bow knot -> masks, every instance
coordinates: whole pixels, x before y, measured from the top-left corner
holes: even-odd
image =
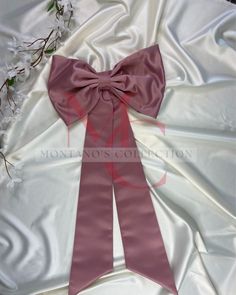
[[[111,86],[112,81],[111,76],[110,77],[109,72],[103,72],[98,74],[98,86],[100,90],[108,90],[110,89],[112,85]]]

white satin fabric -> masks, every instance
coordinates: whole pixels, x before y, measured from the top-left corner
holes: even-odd
[[[167,85],[163,102],[157,120],[163,124],[163,129],[152,120],[147,122],[145,117],[134,112],[129,113],[138,147],[158,152],[158,157],[145,153],[142,160],[147,178],[151,185],[159,182],[166,173],[166,181],[151,189],[153,200],[177,286],[180,295],[234,295],[236,288],[236,237],[235,224],[236,202],[236,164],[235,149],[236,119],[235,115],[236,103],[235,97],[236,89],[236,6],[223,0],[147,0],[118,0],[114,1],[98,0],[80,0],[77,18],[81,25],[56,53],[65,56],[85,59],[97,70],[109,69],[121,59],[139,49],[158,43],[160,47],[165,69]],[[29,97],[23,106],[23,118],[10,127],[6,143],[6,153],[10,162],[23,164],[23,182],[12,191],[5,188],[8,178],[4,176],[1,185],[0,208],[0,295],[66,295],[70,268],[79,184],[81,158],[75,153],[68,152],[83,147],[85,121],[80,122],[68,130],[53,108],[48,96],[46,87],[50,66],[50,61],[23,86]],[[114,272],[105,276],[81,293],[88,295],[131,295],[163,295],[169,293],[153,282],[125,269],[123,252],[116,212],[114,208]],[[12,34],[42,36],[47,30],[47,20],[43,10],[48,1],[13,0],[9,1],[1,0],[1,59],[7,59],[5,40]],[[181,156],[183,152],[188,157],[184,160]],[[70,137],[70,150],[67,146]]]

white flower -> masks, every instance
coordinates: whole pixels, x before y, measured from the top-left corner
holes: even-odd
[[[17,105],[21,105],[23,101],[27,99],[27,97],[22,91],[17,89],[17,90],[15,89],[13,96],[13,98]]]
[[[14,177],[16,178],[11,178],[10,180],[7,184],[7,188],[12,189],[16,186],[14,185],[16,185],[22,182],[22,179],[18,177]]]
[[[12,165],[8,167],[11,178],[9,178],[9,180],[7,184],[7,188],[12,189],[17,185],[24,181],[23,180],[20,174],[21,174],[21,171],[24,165],[21,161],[14,163],[14,166],[12,166]]]
[[[21,57],[20,55],[21,63],[28,67],[31,65],[32,59],[32,54],[31,54],[28,52],[22,52]]]
[[[17,75],[17,72],[15,68],[10,68],[12,69],[8,69],[7,74],[8,72],[8,78],[11,79]]]
[[[73,10],[71,1],[69,0],[58,0],[58,4],[61,6],[63,6],[64,12],[65,13],[69,11]]]
[[[12,47],[16,48],[21,46],[21,42],[20,44],[19,41],[15,38],[17,37],[13,36],[11,41],[8,41],[7,44],[11,47]]]
[[[23,62],[19,61],[17,64],[17,67],[20,69],[24,69],[24,71],[17,77],[18,79],[19,80],[23,82],[29,77],[30,73],[31,67],[30,65],[25,63],[25,65]]]
[[[13,115],[11,106],[7,103],[4,105],[3,112],[4,116],[12,116]]]
[[[19,52],[22,46],[21,42],[20,42],[16,39],[17,38],[13,36],[12,41],[9,41],[8,44],[9,45],[8,50],[12,52],[13,52],[14,55],[17,55]]]
[[[13,121],[13,116],[6,116],[2,119],[2,123],[8,124],[9,123],[12,121]]]
[[[54,24],[54,28],[57,32],[58,36],[61,37],[63,32],[65,32],[67,29],[65,22],[63,18],[64,17],[60,17],[60,18],[55,20]]]
[[[15,120],[13,121],[21,121],[23,117],[22,118],[22,113],[20,108],[17,108],[14,112],[15,116]]]
[[[14,110],[13,110],[9,113],[7,108],[5,108],[5,112],[4,115],[1,120],[2,126],[4,125],[4,124],[8,126],[9,123],[19,121],[22,119],[22,112],[20,108],[21,107],[16,106]],[[7,131],[5,130],[1,130],[0,133],[0,135],[7,136]]]
[[[8,79],[12,79],[12,78],[17,76],[17,70],[15,65],[12,65],[5,63],[6,68],[5,69],[5,74],[6,72],[5,78]]]

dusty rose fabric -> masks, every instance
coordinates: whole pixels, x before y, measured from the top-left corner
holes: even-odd
[[[73,253],[69,287],[69,295],[75,295],[101,276],[113,270],[113,226],[112,189],[114,191],[125,256],[125,262],[127,268],[156,282],[169,290],[173,293],[177,294],[172,272],[170,268],[160,230],[139,156],[137,161],[125,160],[127,161],[101,160],[87,161],[86,156],[83,155]],[[127,113],[127,106],[141,113],[155,118],[158,113],[163,96],[165,85],[164,71],[158,44],[136,52],[119,62],[111,71],[97,72],[85,61],[58,56],[54,56],[48,83],[49,96],[57,112],[68,126],[86,115],[88,117],[84,149],[108,150],[113,149],[132,150],[138,152]]]

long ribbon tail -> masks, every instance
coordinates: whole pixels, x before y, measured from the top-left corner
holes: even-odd
[[[123,244],[126,264],[126,267],[132,271],[142,275],[154,281],[170,291],[175,295],[177,292],[173,276],[168,260],[160,229],[155,213],[150,194],[134,138],[127,113],[126,106],[122,103],[118,102],[114,104],[114,114],[113,147],[131,149],[133,154],[138,155],[138,161],[129,160],[120,162],[113,162],[113,177],[114,189]]]
[[[101,276],[113,270],[113,227],[112,189],[112,177],[106,163],[102,162],[98,159],[94,158],[89,161],[88,157],[89,148],[95,148],[95,152],[106,145],[112,132],[112,121],[113,111],[111,102],[103,103],[101,99],[95,110],[88,115],[87,127],[85,139],[83,159],[81,170],[80,186],[75,233],[72,261],[69,284],[69,295],[75,295],[88,286]]]

